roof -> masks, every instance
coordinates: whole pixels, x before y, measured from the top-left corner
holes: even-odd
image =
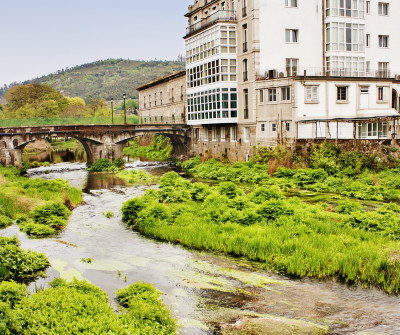
[[[147,89],[151,87],[156,86],[161,84],[172,80],[178,78],[182,77],[186,75],[186,70],[184,70],[169,75],[164,77],[159,78],[153,81],[147,83],[136,88],[137,91],[141,91]]]

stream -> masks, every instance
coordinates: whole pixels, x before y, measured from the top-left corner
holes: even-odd
[[[127,186],[115,176],[106,174],[90,174],[85,169],[85,163],[61,163],[30,170],[28,174],[30,178],[54,179],[61,178],[69,181],[72,186],[84,189],[83,197],[85,204],[74,210],[67,226],[58,236],[48,239],[30,239],[15,225],[0,231],[1,236],[18,236],[22,247],[44,253],[48,256],[51,266],[46,273],[48,277],[39,279],[30,285],[30,291],[46,288],[48,282],[59,276],[68,279],[85,279],[100,287],[110,295],[113,307],[118,308],[112,295],[119,289],[139,281],[151,282],[163,293],[163,298],[180,322],[182,334],[217,334],[211,330],[210,325],[224,323],[233,324],[242,317],[266,318],[273,324],[283,324],[329,327],[328,334],[400,334],[400,297],[386,294],[378,289],[366,289],[348,286],[342,283],[310,279],[294,280],[262,269],[259,265],[245,260],[186,249],[178,245],[163,243],[148,239],[127,228],[121,219],[120,209],[124,201],[143,194],[145,190],[154,186]],[[174,168],[170,164],[133,162],[126,166],[131,169],[142,169],[149,173],[162,174]],[[103,214],[109,210],[115,215],[109,219]],[[81,261],[84,257],[92,260],[91,265]]]

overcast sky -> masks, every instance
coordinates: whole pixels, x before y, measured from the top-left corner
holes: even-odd
[[[194,0],[25,0],[0,0],[0,86],[16,81],[23,81],[51,73],[63,68],[108,58],[141,59],[149,60],[158,59],[176,59],[178,55],[184,53],[184,37],[187,21],[183,16],[187,11],[188,4],[193,4]]]

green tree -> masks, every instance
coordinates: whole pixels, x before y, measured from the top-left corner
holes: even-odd
[[[11,117],[28,117],[26,116],[34,117],[55,116],[59,116],[64,109],[68,106],[68,101],[62,94],[51,87],[46,85],[36,84],[31,84],[29,85],[20,85],[13,87],[6,93],[5,98],[7,102],[8,112],[7,114]]]

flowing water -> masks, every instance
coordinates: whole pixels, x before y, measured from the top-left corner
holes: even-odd
[[[329,327],[329,334],[400,334],[400,297],[388,295],[377,289],[364,289],[330,281],[305,280],[295,280],[262,270],[257,264],[238,259],[185,249],[179,246],[147,239],[129,229],[122,223],[120,209],[124,201],[144,193],[149,186],[125,186],[123,182],[111,175],[88,174],[83,163],[64,163],[31,170],[28,177],[48,179],[62,178],[68,180],[73,186],[85,189],[84,198],[85,204],[75,209],[65,230],[56,237],[42,240],[29,239],[14,226],[0,231],[0,235],[6,236],[17,235],[23,248],[29,248],[46,254],[51,262],[46,279],[40,279],[31,285],[31,290],[43,288],[55,277],[85,279],[100,287],[112,296],[117,290],[137,281],[145,281],[154,284],[163,294],[164,299],[180,322],[183,334],[215,334],[208,326],[222,322],[233,323],[244,316],[266,318],[275,322],[296,325],[299,319],[309,326],[318,325]],[[145,170],[151,173],[161,174],[172,169],[169,165],[134,162],[128,167]],[[115,215],[108,220],[103,213],[110,211]],[[91,264],[82,262],[82,258],[91,259]],[[118,308],[114,300],[113,305]]]

